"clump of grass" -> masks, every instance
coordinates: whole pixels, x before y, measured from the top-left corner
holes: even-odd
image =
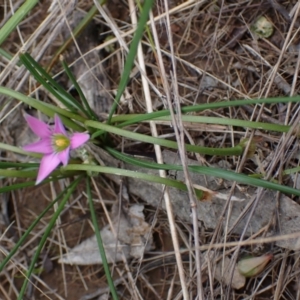
[[[299,172],[299,166],[291,167],[282,162],[279,171],[275,172],[275,163],[279,161],[279,155],[287,151],[285,141],[289,144],[298,137],[298,120],[292,116],[288,123],[288,115],[282,123],[271,122],[275,119],[264,117],[262,122],[259,118],[269,110],[265,108],[286,105],[291,113],[300,100],[299,96],[293,96],[296,83],[290,91],[290,95],[282,97],[270,97],[263,90],[270,91],[273,81],[284,80],[278,75],[271,75],[263,88],[256,83],[252,90],[245,94],[245,84],[240,83],[241,91],[220,79],[216,81],[229,88],[230,97],[239,98],[244,95],[244,100],[220,100],[210,102],[210,94],[206,103],[193,103],[189,100],[182,104],[182,99],[189,97],[182,91],[186,88],[193,90],[191,85],[179,78],[178,64],[184,65],[203,75],[202,80],[206,77],[216,80],[216,76],[183,59],[176,54],[184,42],[193,44],[185,30],[181,32],[183,40],[178,40],[173,31],[177,30],[175,25],[171,23],[170,14],[175,13],[185,15],[186,4],[179,5],[174,8],[162,7],[166,11],[164,28],[170,48],[169,52],[162,48],[162,44],[156,30],[155,19],[152,14],[153,1],[147,1],[135,11],[133,2],[129,1],[130,9],[134,28],[127,31],[126,36],[130,36],[130,44],[128,48],[123,36],[118,33],[118,25],[112,20],[101,2],[91,8],[86,16],[52,58],[48,68],[43,67],[25,44],[21,54],[13,58],[2,48],[0,54],[11,61],[12,67],[26,69],[39,87],[56,99],[55,103],[46,102],[33,95],[27,95],[24,89],[20,92],[17,87],[9,87],[0,86],[0,94],[7,97],[3,105],[3,110],[8,112],[12,98],[49,117],[59,114],[68,130],[89,131],[94,148],[100,148],[119,161],[137,166],[142,170],[138,172],[119,168],[99,165],[91,153],[86,158],[77,153],[77,158],[67,166],[59,168],[41,184],[51,186],[65,178],[66,186],[25,231],[0,265],[0,272],[4,270],[47,213],[51,213],[54,205],[58,205],[50,219],[27,268],[21,288],[16,294],[19,299],[23,299],[41,252],[67,204],[81,184],[85,186],[93,225],[97,238],[99,249],[104,265],[105,274],[113,299],[118,299],[118,294],[113,282],[111,270],[106,261],[92,196],[94,191],[89,177],[101,174],[109,174],[139,179],[187,191],[192,204],[193,246],[196,262],[197,287],[188,287],[180,250],[180,244],[171,200],[167,192],[163,193],[173,247],[175,252],[183,298],[188,299],[191,292],[201,297],[205,294],[202,284],[202,275],[197,213],[195,208],[198,201],[206,200],[206,191],[194,185],[189,178],[190,172],[212,176],[232,182],[233,186],[240,184],[274,190],[292,196],[300,196],[299,190],[282,182],[283,175]],[[101,45],[100,49],[116,41],[126,49],[124,53],[125,60],[117,84],[116,95],[109,113],[104,121],[99,121],[98,116],[90,105],[67,63],[62,61],[63,70],[78,92],[79,98],[74,97],[63,87],[57,81],[51,73],[51,69],[60,54],[80,31],[87,25],[97,12],[106,20],[106,26],[116,35],[116,39],[110,39]],[[0,176],[5,184],[0,189],[0,193],[15,191],[22,191],[34,186],[39,163],[35,162],[0,161]],[[264,173],[252,170],[250,176],[243,166],[245,162],[258,148],[254,135],[256,129],[263,135],[273,134],[279,140],[273,165]],[[184,129],[191,124],[220,125],[225,126],[229,131],[225,133],[224,144],[207,141],[210,145],[201,146],[194,143],[193,137]],[[143,112],[136,106],[136,114],[121,113],[122,97],[131,82],[133,67],[137,69],[141,75],[140,87],[146,102],[142,104]],[[27,0],[6,22],[0,30],[0,46],[20,24],[23,18],[32,11],[37,2]],[[142,151],[150,146],[155,152],[157,162],[146,161],[120,151],[116,142],[121,140],[139,142]],[[186,152],[193,157],[212,157],[216,160],[223,158],[236,163],[235,171],[217,168],[213,166],[186,165]],[[166,164],[161,160],[161,147],[179,151],[182,165]],[[5,153],[11,153],[40,159],[40,155],[28,153],[8,142],[0,142],[0,149]],[[146,59],[142,46],[143,44],[149,48],[158,67],[147,76]],[[171,170],[183,171],[185,175],[185,182],[166,177],[166,172]],[[164,106],[153,107],[153,94],[165,99]],[[158,131],[172,132],[176,139],[170,139],[158,136]],[[207,21],[204,36],[208,30],[213,37],[211,21]],[[164,61],[168,57],[172,69],[168,75]],[[251,118],[244,120],[245,107],[253,113]],[[159,89],[150,78],[154,73],[160,83]],[[149,174],[144,170],[158,169],[160,176]],[[207,63],[212,60],[215,53],[211,50],[207,58]],[[238,132],[245,133],[246,139],[240,138]],[[227,134],[231,136],[232,146],[228,141]],[[20,68],[15,64],[18,56]],[[219,16],[216,33],[221,21]],[[190,22],[186,30],[192,30]],[[224,248],[227,241],[224,235]],[[230,117],[222,116],[226,112]],[[148,129],[139,131],[140,127]],[[188,1],[195,7],[195,3]],[[261,108],[257,114],[257,107]]]

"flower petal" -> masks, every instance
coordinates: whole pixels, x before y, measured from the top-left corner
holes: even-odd
[[[50,130],[49,126],[45,123],[36,118],[27,114],[26,113],[25,118],[29,126],[34,133],[41,138],[49,137],[51,133]]]
[[[58,156],[60,160],[63,164],[65,167],[68,164],[69,156],[70,147],[69,147],[64,150],[58,153]]]
[[[39,170],[36,182],[36,185],[40,183],[43,180],[59,165],[60,161],[60,160],[57,154],[56,153],[52,153],[44,156],[41,161]]]
[[[79,147],[89,140],[90,137],[89,134],[85,133],[74,133],[71,137],[70,139],[71,143],[71,149],[75,149]]]
[[[55,122],[54,129],[54,133],[59,133],[64,135],[67,136],[67,133],[63,124],[61,120],[57,114],[55,114],[54,118]]]
[[[44,139],[43,139],[34,143],[29,144],[24,146],[23,149],[26,151],[34,152],[38,153],[49,154],[54,152],[52,147],[51,144],[51,140],[50,138],[46,138]]]

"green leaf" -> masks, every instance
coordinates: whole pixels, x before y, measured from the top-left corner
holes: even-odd
[[[128,170],[121,169],[117,168],[107,167],[92,165],[87,164],[75,165],[70,164],[63,168],[63,170],[70,171],[77,171],[96,172],[100,173],[111,174],[128,177],[135,178],[155,183],[163,184],[164,185],[177,188],[177,189],[186,191],[187,189],[186,185],[179,181],[154,175]],[[200,190],[195,190],[197,196],[201,199],[204,193]]]
[[[124,130],[119,128],[98,122],[94,121],[86,121],[85,124],[88,127],[90,127],[103,130],[104,131],[112,133],[131,139],[136,140],[147,143],[155,144],[173,149],[178,149],[178,145],[177,142],[171,141],[165,139],[152,137],[146,135]],[[241,155],[244,149],[242,146],[238,145],[234,147],[226,148],[215,148],[196,146],[197,145],[184,144],[187,151],[209,155],[218,155],[222,156],[235,155]],[[95,134],[92,134],[92,140],[95,136]]]
[[[235,181],[242,184],[250,185],[258,187],[261,187],[277,191],[280,191],[284,193],[296,195],[300,196],[300,191],[294,188],[261,179],[254,178],[243,174],[218,168],[210,167],[189,165],[188,170],[192,172],[224,179],[230,181]],[[183,171],[183,167],[179,165],[165,164],[157,164],[157,163],[140,160],[119,152],[111,148],[106,147],[105,149],[112,155],[118,159],[130,164],[145,168],[161,170],[172,170]]]
[[[113,282],[106,257],[105,251],[102,240],[95,211],[92,198],[90,178],[88,176],[86,181],[87,189],[87,193],[89,204],[92,220],[95,231],[95,233],[97,240],[98,246],[102,261],[103,266],[110,290],[111,293],[114,300],[118,300],[118,296]]]
[[[128,82],[132,67],[134,63],[134,60],[136,56],[137,50],[139,43],[142,38],[144,31],[145,26],[148,20],[149,13],[153,5],[154,0],[148,0],[144,1],[144,5],[137,26],[134,36],[130,44],[129,52],[128,53],[120,81],[115,99],[107,120],[107,124],[110,124],[112,116],[115,112],[117,107],[118,106],[122,95],[125,89]]]
[[[31,57],[29,53],[24,53],[19,55],[21,61],[27,69],[34,77],[39,83],[43,85],[45,89],[46,89],[54,96],[65,106],[70,110],[74,112],[79,111],[85,112],[83,106],[72,96],[55,81],[36,61]]]
[[[81,132],[86,130],[85,128],[79,125],[75,122],[70,119],[73,119],[83,123],[86,119],[79,115],[58,107],[41,101],[27,96],[19,92],[17,92],[8,88],[0,86],[0,93],[9,97],[14,98],[40,111],[46,115],[53,118],[55,113],[59,114],[63,122],[68,128],[72,128],[73,130]]]
[[[0,45],[3,43],[10,34],[20,23],[23,19],[34,7],[39,1],[40,0],[26,0],[20,7],[0,29]],[[2,5],[5,5],[2,1]]]

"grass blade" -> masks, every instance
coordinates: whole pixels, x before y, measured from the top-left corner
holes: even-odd
[[[88,176],[86,180],[87,188],[87,193],[89,204],[91,216],[93,224],[95,230],[95,234],[97,239],[98,246],[102,261],[105,273],[112,296],[114,300],[118,300],[117,292],[116,291],[111,275],[106,257],[105,251],[102,240],[96,216],[92,198],[91,189],[90,185],[91,185],[90,179]]]
[[[31,57],[29,53],[24,53],[19,56],[21,61],[27,69],[42,86],[46,89],[53,95],[65,106],[70,110],[74,112],[77,110],[84,112],[84,108],[79,104],[77,100],[73,97],[54,80],[35,60]]]
[[[136,140],[147,143],[155,144],[173,149],[178,149],[178,145],[177,142],[172,141],[160,138],[156,138],[154,137],[125,130],[112,126],[94,121],[86,121],[85,124],[87,127],[91,127],[122,136],[131,139]],[[226,148],[216,148],[204,147],[187,144],[186,143],[185,147],[187,151],[189,151],[209,155],[218,155],[222,156],[233,155],[241,155],[244,149],[242,146],[238,145],[234,147]],[[95,138],[96,133],[92,135],[92,138]]]
[[[296,195],[300,196],[300,191],[297,189],[283,185],[261,179],[255,178],[239,173],[218,168],[201,166],[194,166],[192,165],[187,168],[192,172],[212,176],[230,181],[235,181],[242,184],[250,185],[258,187],[261,187],[289,194]],[[159,170],[161,169],[168,170],[172,170],[183,171],[183,167],[179,165],[165,164],[157,164],[157,163],[140,160],[119,152],[115,150],[110,148],[105,148],[109,153],[118,159],[131,164],[150,169],[155,169]]]
[[[155,0],[146,0],[144,4],[136,30],[133,38],[131,42],[129,50],[120,81],[115,99],[107,120],[107,124],[110,124],[113,113],[114,114],[119,103],[122,95],[125,89],[128,82],[132,67],[134,63],[134,60],[136,56],[138,46],[143,34],[145,26],[147,22],[149,14]]]
[[[34,7],[39,1],[40,0],[26,0],[19,8],[3,26],[0,30],[0,45],[3,43],[10,34],[19,24],[24,18]]]

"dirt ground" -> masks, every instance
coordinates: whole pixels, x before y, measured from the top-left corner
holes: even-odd
[[[248,99],[295,95],[299,94],[299,23],[297,1],[181,1],[156,1],[153,11],[159,44],[163,53],[163,61],[167,75],[164,79],[158,65],[157,54],[150,46],[151,40],[147,34],[143,40],[143,48],[147,77],[154,87],[151,91],[153,110],[165,109],[166,101],[158,96],[165,94],[163,82],[167,81],[175,101],[174,77],[170,52],[172,47],[176,57],[177,93],[182,106],[238,99]],[[109,177],[98,175],[95,180],[99,193],[94,189],[92,193],[100,227],[104,227],[108,222],[104,205],[110,212],[115,204],[120,208],[138,203],[144,203],[145,222],[152,226],[153,242],[151,250],[145,253],[142,260],[134,258],[111,266],[120,299],[183,299],[181,286],[167,214],[160,201],[158,206],[151,205],[142,197],[130,192],[130,186],[125,179],[118,184]],[[30,282],[25,299],[105,299],[107,284],[103,267],[98,264],[83,266],[62,264],[57,261],[61,256],[93,234],[85,186],[83,182],[73,195],[47,241]],[[272,254],[273,260],[260,275],[246,280],[245,285],[238,289],[213,275],[221,256],[232,257],[233,251],[222,249],[215,250],[210,264],[202,270],[202,282],[205,299],[299,299],[299,252],[263,242],[262,244],[242,247],[238,256]],[[44,28],[39,35],[33,33],[50,14],[52,25],[61,15],[53,16],[48,10],[52,1],[44,0],[39,3],[20,25],[19,32],[13,32],[1,47],[14,56],[20,49],[23,42],[34,36],[34,41],[26,50],[46,68],[52,60],[56,52],[69,35],[69,29],[75,27],[92,5],[92,1],[59,1],[70,28],[63,21],[57,32]],[[37,217],[66,186],[68,181],[23,189],[0,195],[7,204],[7,214],[3,213],[1,233],[11,224],[0,241],[1,248],[9,252],[21,236]],[[92,104],[100,120],[106,118],[118,85],[126,53],[117,41],[108,47],[96,51],[86,57],[90,68],[100,61],[99,66],[93,70],[96,79],[91,78],[82,83],[91,94],[91,99],[97,99]],[[129,47],[132,36],[129,32],[132,26],[128,1],[113,0],[107,2],[106,11],[113,23],[109,24],[101,13],[97,13],[90,24],[77,39],[78,50],[73,42],[63,54],[70,65],[84,54],[114,37],[113,26],[127,35],[123,38]],[[56,206],[42,218],[0,277],[0,299],[16,299],[23,282],[24,274]],[[257,107],[247,106],[206,111],[205,116],[222,116],[230,118],[283,124],[293,119],[298,112],[298,104],[276,104]],[[230,128],[214,125],[203,127],[189,124],[185,141],[209,147],[225,147],[237,144],[246,133],[244,128]],[[266,171],[283,135],[261,131],[257,135],[259,140],[257,154],[260,164],[251,159],[243,163],[236,157],[225,157],[227,168],[234,171],[240,169],[246,174],[255,173],[258,167]],[[197,270],[193,248],[193,224],[177,216],[176,225],[190,299],[195,299],[197,292]],[[10,116],[1,125],[1,140],[8,144],[20,146],[25,144],[31,138],[21,118],[24,111],[36,113],[24,105],[11,112]],[[140,71],[134,66],[124,97],[118,109],[118,114],[147,112]],[[41,88],[35,92],[36,82],[17,68],[11,68],[8,75],[1,84],[51,103],[56,100]],[[240,236],[235,233],[225,236],[221,228],[207,228],[199,221],[201,245],[238,241]],[[119,150],[122,146],[128,153],[154,155],[153,147],[124,140],[120,137],[113,137],[112,142]],[[283,156],[281,163],[294,167],[298,166],[298,145],[295,139]],[[57,60],[49,72],[67,89],[71,86],[66,76],[60,73],[62,68]],[[270,36],[261,36],[253,28],[260,16],[272,29]],[[160,135],[169,135],[174,139],[173,128],[162,123],[157,126]],[[82,59],[71,67],[77,79],[86,67]],[[220,164],[220,157],[203,156],[200,160],[206,165]],[[0,19],[8,18],[9,0],[0,7]],[[9,161],[22,161],[22,157],[3,152],[0,157]],[[131,129],[141,133],[151,133],[147,123]],[[166,18],[162,15],[166,10],[167,2],[170,14],[170,28],[166,24]],[[262,231],[260,237],[267,237],[274,233],[272,225],[266,231]],[[297,185],[289,177],[277,179],[288,185]],[[122,200],[124,185],[128,190],[130,199]],[[11,110],[18,103],[12,101],[3,113]],[[9,185],[13,181],[1,178],[2,185]],[[0,72],[4,70],[6,60],[1,60]],[[46,48],[41,47],[48,39],[52,40]],[[290,200],[298,205],[299,199],[295,197]],[[200,159],[194,155],[189,154],[190,159]]]

